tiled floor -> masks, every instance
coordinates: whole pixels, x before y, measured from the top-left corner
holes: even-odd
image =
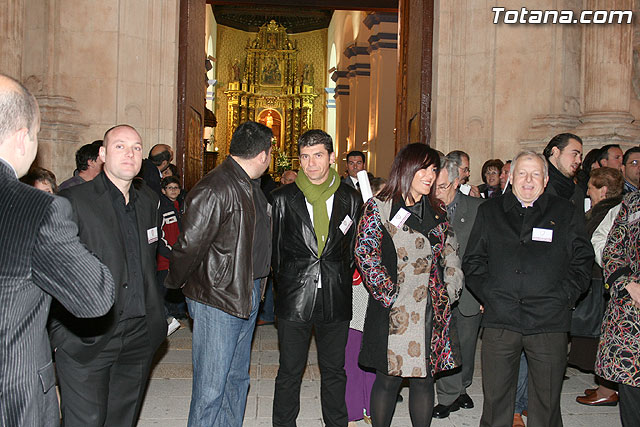
[[[187,327],[173,334],[159,352],[147,392],[138,426],[186,427],[190,401],[192,369],[191,362],[191,333]],[[246,409],[244,427],[271,426],[271,413],[275,378],[278,363],[277,334],[274,326],[259,326],[253,344],[251,366],[251,384]],[[621,426],[617,407],[586,407],[576,403],[575,399],[584,389],[593,385],[592,376],[570,368],[567,372],[569,379],[564,382],[562,398],[562,410],[564,425],[568,427],[606,426],[616,427]],[[301,396],[301,410],[298,420],[298,427],[322,427],[319,393],[320,386],[315,344],[312,340],[307,369],[303,381]],[[469,391],[477,406],[473,409],[456,411],[449,418],[441,420],[434,419],[431,426],[442,427],[478,426],[482,403],[481,376],[478,353],[476,361],[476,377]],[[404,402],[398,404],[392,427],[410,427],[407,401],[408,389],[403,389]],[[357,427],[363,427],[367,425],[361,420]]]

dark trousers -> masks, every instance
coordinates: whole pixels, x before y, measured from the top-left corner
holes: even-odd
[[[87,364],[81,364],[72,358],[61,349],[57,350],[55,355],[61,396],[61,406],[63,426],[68,427],[76,426],[81,427],[128,427],[136,424],[140,409],[144,390],[149,373],[154,352],[150,348],[146,319],[142,317],[120,321],[112,337],[96,358]]]
[[[467,394],[466,390],[471,384],[473,380],[476,347],[482,314],[479,313],[472,316],[463,316],[457,306],[452,309],[452,314],[458,334],[462,366],[441,376],[436,378],[436,388],[439,404],[450,406],[462,394]]]
[[[331,322],[323,322],[321,315],[315,314],[310,322],[295,322],[282,319],[278,319],[278,334],[280,354],[279,361],[280,365],[275,382],[275,388],[273,410],[273,426],[280,427],[295,427],[300,408],[300,392],[302,378],[307,360],[312,329],[315,328],[319,366],[321,378],[321,402],[323,417],[326,426],[333,427],[345,427],[348,422],[347,410],[345,400],[346,375],[344,367],[349,321]]]
[[[619,384],[619,394],[620,416],[623,427],[627,427],[640,426],[640,388],[623,384]]]
[[[528,427],[561,427],[560,399],[563,379],[567,361],[567,333],[545,333],[526,335],[503,329],[485,328],[482,337],[482,371],[484,403],[480,427],[512,427],[519,367],[522,349],[527,357],[529,371],[528,378]]]
[[[165,316],[171,316],[177,319],[187,319],[187,308],[186,301],[181,289],[168,289],[164,286],[164,282],[168,274],[169,270],[158,270],[156,274],[157,284],[160,294],[163,297]]]

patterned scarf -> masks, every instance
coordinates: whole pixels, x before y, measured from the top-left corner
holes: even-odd
[[[429,239],[432,243],[433,260],[432,260],[429,279],[429,289],[432,301],[433,311],[433,323],[432,327],[430,361],[431,370],[432,376],[436,373],[456,368],[458,365],[454,359],[451,342],[450,331],[450,325],[452,312],[446,285],[438,270],[444,247],[449,226],[448,222],[442,222],[429,232]],[[433,244],[433,239],[437,240],[437,244]]]

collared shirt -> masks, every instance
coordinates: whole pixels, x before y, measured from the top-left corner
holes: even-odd
[[[533,207],[533,206],[538,199],[539,197],[534,200],[528,207],[525,202],[524,202],[515,195],[515,193],[513,193],[514,196],[520,204],[522,208],[528,208]]]
[[[446,206],[447,214],[449,221],[449,222],[453,222],[455,219],[456,209],[460,199],[460,192],[458,189],[455,194],[453,201],[448,205]]]
[[[625,179],[624,181],[623,194],[625,194],[637,191],[639,189],[627,180]]]
[[[266,277],[269,273],[272,247],[271,230],[271,224],[269,212],[270,206],[266,198],[260,187],[260,178],[252,180],[241,166],[230,156],[229,158],[234,168],[251,183],[252,195],[255,213],[255,222],[252,246],[253,272],[253,280]]]
[[[254,280],[266,277],[269,273],[272,247],[270,214],[268,211],[272,208],[260,187],[260,178],[251,180],[253,197],[255,212],[255,226],[252,251],[253,255],[253,272]]]
[[[357,177],[353,177],[349,175],[349,177],[351,180],[353,184],[354,188],[356,188],[359,192],[360,190],[359,181]]]
[[[110,196],[114,210],[115,210],[121,234],[124,244],[126,264],[124,267],[127,271],[126,277],[128,282],[122,284],[123,290],[121,294],[125,301],[123,312],[120,317],[121,320],[144,316],[146,314],[144,300],[144,282],[140,246],[140,234],[138,229],[137,220],[135,209],[136,194],[132,184],[129,189],[129,203],[125,205],[125,199],[122,193],[108,178],[103,171],[99,176],[104,180]]]
[[[1,162],[8,166],[13,172],[16,178],[18,178],[17,173],[15,169],[9,162],[4,159],[0,157],[0,162]]]
[[[327,212],[329,219],[330,220],[331,220],[332,210],[334,198],[334,194],[332,194],[327,200],[326,202]],[[314,224],[313,205],[309,203],[305,196],[305,201],[306,205],[311,221],[312,225]],[[321,288],[322,286],[322,281],[320,276],[319,274],[318,279],[317,288]]]

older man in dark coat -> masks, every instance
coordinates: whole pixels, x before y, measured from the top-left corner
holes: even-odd
[[[582,215],[566,199],[543,192],[548,181],[547,164],[543,156],[532,152],[522,152],[514,159],[511,170],[512,192],[490,200],[480,206],[463,261],[466,285],[484,306],[482,358],[484,405],[480,426],[507,427],[512,426],[520,354],[523,348],[529,363],[529,405],[528,426],[533,427],[550,427],[563,426],[560,411],[560,395],[567,358],[567,333],[570,327],[571,309],[578,298],[588,287],[594,254],[586,234]]]
[[[461,294],[459,301],[454,305],[452,313],[460,347],[460,353],[462,361],[462,368],[447,372],[442,376],[436,378],[436,387],[438,398],[438,404],[433,408],[433,418],[447,418],[450,412],[456,411],[460,408],[469,409],[474,407],[474,402],[466,392],[473,380],[475,352],[479,329],[482,316],[479,303],[468,290],[464,289]],[[446,206],[448,220],[460,245],[460,258],[465,253],[478,208],[486,199],[468,196],[459,191],[460,182],[459,171],[461,164],[456,156],[446,156],[441,161],[441,168],[436,181],[436,195]]]

